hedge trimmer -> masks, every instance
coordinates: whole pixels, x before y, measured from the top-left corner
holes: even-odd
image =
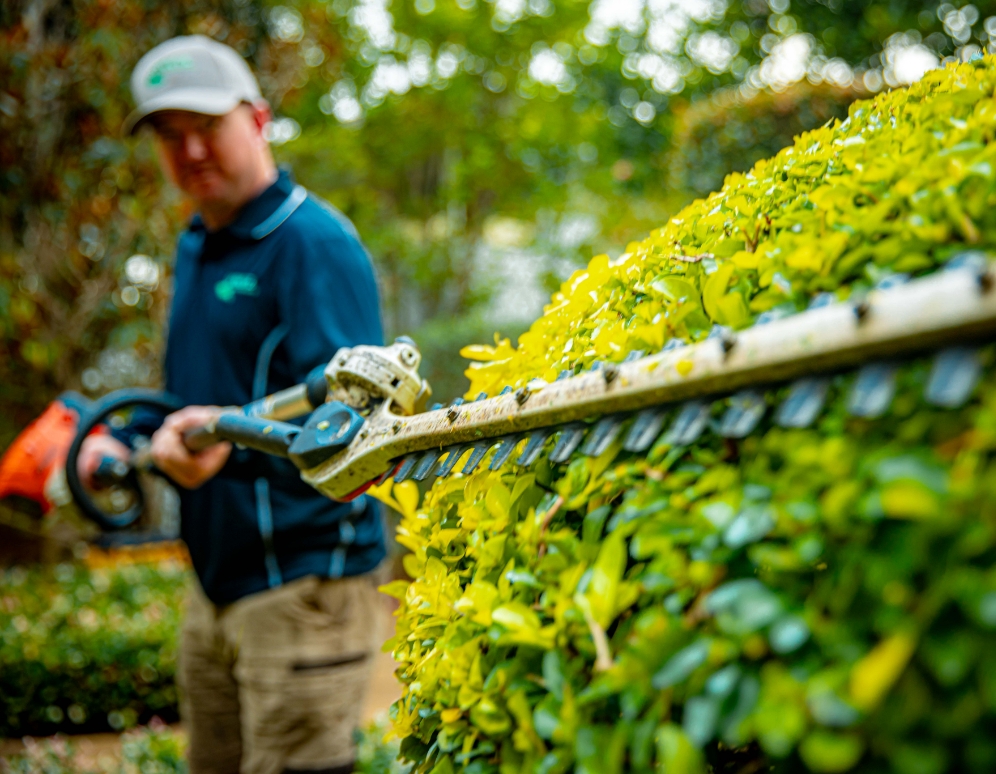
[[[302,470],[319,464],[344,449],[357,434],[374,406],[382,412],[412,414],[432,393],[417,372],[421,357],[415,343],[403,336],[387,347],[360,346],[340,350],[328,365],[314,369],[305,382],[243,406],[224,409],[210,425],[186,433],[185,444],[194,452],[224,440],[276,456],[288,458]],[[181,409],[183,404],[174,396],[147,389],[124,389],[106,395],[84,413],[66,457],[65,476],[69,491],[83,512],[104,529],[121,529],[134,523],[142,512],[144,504],[136,473],[155,472],[148,439],[137,435],[130,463],[105,457],[93,477],[102,488],[132,489],[128,508],[113,513],[100,506],[78,477],[77,460],[83,441],[90,434],[128,410],[143,406],[167,413]],[[283,421],[311,414],[303,427]]]
[[[969,399],[982,368],[974,346],[996,335],[996,267],[973,252],[949,263],[945,271],[910,281],[897,274],[866,295],[840,302],[829,293],[817,297],[807,311],[778,319],[763,314],[751,328],[737,332],[717,325],[705,340],[690,345],[674,338],[658,354],[632,353],[622,363],[599,363],[584,373],[565,372],[552,384],[539,380],[490,398],[485,395],[415,413],[430,390],[417,373],[421,357],[411,340],[403,338],[388,347],[358,347],[340,350],[329,364],[305,383],[245,407],[223,412],[214,424],[187,437],[192,450],[224,439],[292,460],[304,480],[331,499],[348,500],[393,476],[395,482],[471,473],[483,464],[495,471],[509,462],[528,467],[548,448],[551,463],[565,463],[577,453],[595,457],[617,442],[628,452],[643,453],[661,437],[673,446],[688,446],[707,430],[733,440],[749,435],[769,410],[762,388],[791,381],[786,399],[775,409],[775,422],[784,427],[806,428],[818,418],[833,374],[858,368],[847,403],[850,414],[871,419],[885,414],[893,397],[898,359],[932,351],[936,353],[924,394],[928,403],[955,409]],[[171,411],[179,406],[158,394],[124,390],[101,400],[81,425],[67,459],[67,480],[81,508],[104,527],[117,528],[134,521],[135,511],[111,516],[95,506],[74,472],[83,437],[117,410],[146,402]],[[101,473],[106,481],[131,481],[134,469],[149,469],[148,454],[138,449],[131,467],[110,463]],[[715,417],[710,402],[728,396],[729,406]],[[303,427],[283,421],[311,412]]]

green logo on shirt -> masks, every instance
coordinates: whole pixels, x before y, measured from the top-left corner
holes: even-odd
[[[245,273],[232,273],[215,284],[215,293],[218,299],[226,303],[232,303],[237,294],[255,296],[258,292],[258,281],[256,275]]]

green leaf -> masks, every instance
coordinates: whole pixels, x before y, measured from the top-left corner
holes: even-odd
[[[501,738],[510,732],[512,724],[511,718],[507,712],[491,698],[485,697],[470,710],[470,722],[487,736]]]
[[[619,591],[619,585],[625,569],[627,560],[625,539],[620,531],[609,535],[603,543],[593,568],[590,582],[585,593],[593,617],[603,629],[608,627],[616,615],[616,604]]]
[[[821,730],[817,730],[808,735],[800,745],[800,755],[810,770],[819,774],[836,774],[852,769],[860,759],[864,750],[864,743],[859,736],[852,734],[842,734]]]
[[[493,518],[498,519],[506,519],[508,515],[511,499],[510,491],[503,485],[499,483],[489,488],[485,496],[485,506]]]
[[[672,723],[662,724],[657,730],[656,737],[658,755],[657,770],[658,774],[705,774],[706,770],[704,758],[701,752],[689,739],[680,727]]]
[[[713,274],[709,275],[704,284],[702,296],[704,308],[711,319],[719,324],[727,324],[725,313],[720,303],[725,293],[736,267],[731,263],[724,263]]]
[[[666,689],[686,680],[698,667],[705,663],[710,651],[710,642],[704,639],[693,643],[674,654],[653,677],[652,681],[653,687],[659,690]]]

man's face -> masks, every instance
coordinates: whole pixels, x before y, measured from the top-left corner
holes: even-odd
[[[150,118],[157,140],[156,144],[164,171],[178,187],[198,204],[225,203],[238,203],[244,200],[247,187],[251,187],[257,179],[260,151],[267,146],[262,130],[269,118],[266,107],[243,104],[224,116],[211,116],[184,111],[163,111]]]

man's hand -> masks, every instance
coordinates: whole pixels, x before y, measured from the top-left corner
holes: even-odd
[[[83,484],[90,488],[94,488],[93,476],[103,459],[107,457],[126,462],[130,459],[131,453],[128,447],[110,435],[99,433],[94,433],[85,438],[81,446],[77,461],[77,472]]]
[[[164,423],[153,435],[151,441],[151,456],[156,466],[178,484],[187,489],[197,489],[216,474],[224,466],[231,452],[232,446],[230,442],[223,442],[212,446],[200,452],[192,453],[184,446],[183,436],[184,432],[207,424],[220,413],[219,407],[189,406],[166,417]]]

